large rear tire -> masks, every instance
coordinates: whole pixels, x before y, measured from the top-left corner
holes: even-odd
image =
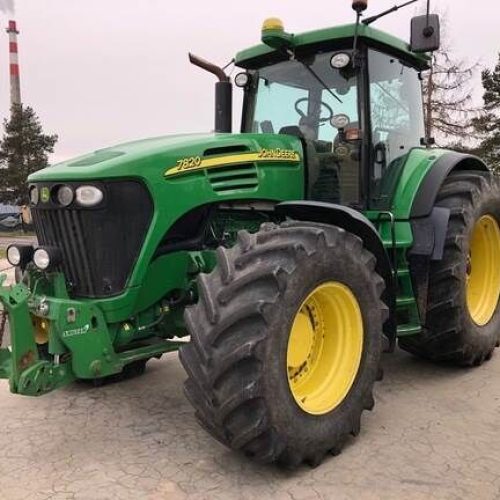
[[[490,358],[500,339],[500,310],[499,306],[500,284],[500,184],[498,176],[488,172],[470,171],[460,171],[451,174],[444,183],[439,193],[436,205],[450,209],[451,214],[447,234],[443,260],[431,263],[426,321],[424,332],[417,336],[400,339],[399,343],[402,348],[416,355],[435,361],[446,361],[465,366],[477,366]]]
[[[192,341],[181,348],[180,359],[188,374],[185,392],[203,426],[222,443],[260,462],[277,462],[293,468],[303,462],[318,464],[327,452],[338,453],[349,434],[358,435],[362,410],[374,407],[372,389],[378,374],[382,342],[382,327],[387,315],[387,307],[380,301],[385,282],[375,271],[375,257],[364,248],[359,238],[337,227],[310,223],[288,222],[278,226],[265,224],[257,234],[240,233],[235,248],[217,250],[218,264],[212,273],[198,277],[200,301],[186,310],[185,317]]]

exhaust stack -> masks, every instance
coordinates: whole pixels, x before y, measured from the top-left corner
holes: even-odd
[[[215,132],[220,133],[231,133],[232,129],[232,84],[230,78],[225,74],[224,70],[216,65],[205,60],[189,52],[189,59],[192,64],[205,70],[215,75],[219,80],[215,85]]]
[[[12,106],[21,104],[21,99],[20,76],[18,54],[18,50],[17,35],[20,33],[17,29],[16,21],[10,20],[8,24],[7,32],[9,35],[9,52],[10,74],[11,107]]]

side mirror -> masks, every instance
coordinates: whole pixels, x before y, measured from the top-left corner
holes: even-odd
[[[440,20],[439,15],[435,14],[428,15],[430,16],[424,15],[414,17],[411,22],[411,51],[418,53],[432,52],[440,49]]]

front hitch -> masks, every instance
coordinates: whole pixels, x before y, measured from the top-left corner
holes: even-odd
[[[90,380],[109,377],[121,373],[125,367],[138,361],[147,360],[178,349],[180,343],[157,336],[154,328],[158,323],[158,317],[152,324],[149,316],[146,324],[137,326],[137,330],[150,330],[150,334],[135,342],[133,337],[117,351],[112,340],[112,334],[102,312],[95,302],[73,300],[68,295],[63,274],[59,273],[41,277],[37,275],[29,282],[33,284],[28,288],[23,282],[9,287],[3,286],[6,276],[0,275],[0,303],[9,318],[11,348],[0,349],[0,378],[9,378],[11,392],[24,395],[38,396],[59,388],[79,379]],[[123,325],[131,329],[129,321]]]
[[[0,348],[0,378],[8,378],[11,392],[26,395],[35,396],[44,394],[71,382],[74,378],[71,372],[62,365],[56,365],[51,362],[40,359],[38,347],[35,341],[35,335],[28,304],[30,291],[24,284],[20,283],[11,287],[3,286],[7,275],[0,275],[0,302],[7,313],[11,335],[11,348]]]

